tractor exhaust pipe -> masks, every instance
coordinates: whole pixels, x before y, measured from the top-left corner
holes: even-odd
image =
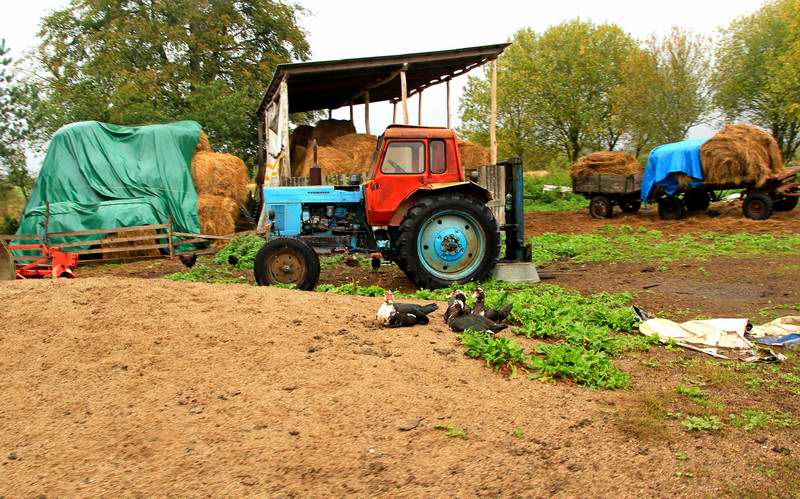
[[[2,241],[0,241],[0,281],[7,280],[12,280],[16,279],[16,269],[13,258],[10,252]]]

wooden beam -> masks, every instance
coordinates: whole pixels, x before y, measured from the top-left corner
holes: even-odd
[[[418,95],[418,126],[422,126],[422,91],[420,91]]]
[[[451,100],[451,96],[450,79],[447,79],[445,83],[446,83],[446,100],[447,122],[447,128],[450,129],[452,128],[452,123]]]
[[[330,107],[328,110],[328,119],[331,120],[332,118],[332,110]]]
[[[403,124],[407,126],[409,121],[408,110],[408,104],[406,71],[400,71],[401,91],[402,110],[403,116]]]
[[[350,121],[353,122],[354,122],[353,111],[353,106],[352,101],[349,105],[349,111]]]
[[[281,83],[280,88],[279,116],[280,128],[280,148],[283,153],[283,159],[281,163],[279,175],[283,175],[287,176],[291,175],[290,141],[289,128],[289,104],[288,83],[285,78]]]
[[[367,90],[364,94],[365,118],[365,133],[370,135],[370,117],[369,113],[370,109],[369,90]]]
[[[397,120],[396,121],[397,107],[397,102],[395,101],[392,103],[393,107],[392,120],[392,124],[395,124]]]
[[[489,131],[490,135],[490,158],[491,164],[497,164],[497,146],[496,129],[497,107],[497,63],[495,59],[491,63],[491,74],[490,119],[490,127]]]

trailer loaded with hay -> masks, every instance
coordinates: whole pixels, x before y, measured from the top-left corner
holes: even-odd
[[[641,208],[640,193],[642,181],[642,166],[633,156],[627,153],[618,151],[600,151],[582,157],[573,164],[570,172],[573,192],[580,194],[589,199],[589,213],[594,218],[611,218],[614,206],[618,206],[624,213],[636,213]]]
[[[743,215],[754,220],[766,220],[776,211],[789,211],[796,208],[800,194],[799,168],[785,169],[777,142],[769,133],[749,124],[726,125],[709,140],[690,140],[659,146],[651,151],[642,182],[641,201],[656,200],[660,218],[667,220],[681,219],[686,212],[706,210],[712,201],[719,200],[719,191],[732,190],[740,191]]]

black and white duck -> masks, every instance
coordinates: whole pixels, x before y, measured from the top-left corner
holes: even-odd
[[[483,316],[472,313],[465,313],[465,304],[460,300],[456,300],[450,308],[449,306],[450,314],[447,323],[451,330],[459,333],[471,329],[477,331],[484,331],[493,334],[497,333],[507,328],[507,325],[497,323]]]
[[[466,296],[464,292],[460,290],[453,290],[448,297],[447,304],[448,302],[448,306],[444,313],[444,319],[446,323],[448,322],[452,311],[453,304],[459,299],[463,304],[465,313],[467,314],[471,313],[471,309],[466,303]]]
[[[394,301],[394,296],[392,290],[386,290],[384,300],[377,313],[377,318],[385,327],[398,327],[411,326],[417,324],[426,324],[430,321],[427,315],[438,309],[438,305],[434,303],[422,306],[416,304],[398,303]],[[413,324],[409,317],[413,317]]]
[[[474,314],[486,317],[486,318],[498,323],[503,322],[509,315],[512,310],[513,306],[512,304],[508,304],[500,309],[486,308],[485,305],[485,293],[483,289],[479,287],[474,291],[473,296],[475,303],[473,311]]]

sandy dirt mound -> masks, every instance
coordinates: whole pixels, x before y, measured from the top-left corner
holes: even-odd
[[[571,167],[570,175],[573,177],[602,174],[603,175],[628,175],[642,173],[642,166],[633,155],[620,151],[600,151],[589,154],[578,159]]]
[[[780,148],[776,140],[767,132],[755,126],[744,124],[726,126],[701,146],[701,161],[706,184],[734,184],[751,183],[761,187],[770,178],[784,171]]]
[[[719,496],[742,477],[734,457],[761,446],[750,440],[677,433],[672,441],[653,443],[637,440],[614,423],[617,407],[637,392],[598,392],[567,385],[506,378],[463,356],[453,334],[444,330],[439,311],[428,326],[402,330],[376,329],[371,320],[380,300],[268,288],[194,284],[114,278],[81,278],[70,281],[15,281],[0,285],[0,301],[15,305],[0,309],[1,338],[4,354],[0,360],[1,492],[21,496],[184,496],[204,494],[215,496],[517,496],[643,496]],[[703,480],[682,480],[674,477],[676,450],[691,449],[693,462],[703,463]],[[454,424],[466,430],[467,438],[449,438],[435,425]],[[525,430],[520,438],[510,435],[515,426]]]

